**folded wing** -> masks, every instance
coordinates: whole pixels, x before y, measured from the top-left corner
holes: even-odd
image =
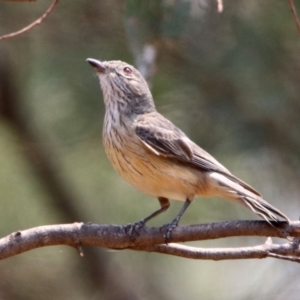
[[[146,147],[157,155],[161,155],[167,157],[183,162],[187,163],[192,166],[199,169],[210,172],[216,172],[225,175],[226,177],[239,184],[246,189],[258,196],[261,196],[255,189],[233,175],[221,164],[208,153],[189,139],[183,132],[172,123],[157,112],[153,112],[146,115],[141,115],[134,124],[136,133]]]

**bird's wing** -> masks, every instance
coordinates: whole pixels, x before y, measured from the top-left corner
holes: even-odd
[[[137,135],[145,146],[151,151],[157,155],[160,155],[165,157],[169,157],[188,164],[196,168],[208,171],[220,173],[242,186],[256,195],[261,196],[257,191],[247,184],[233,175],[221,164],[208,153],[189,139],[185,134],[172,123],[157,112],[141,116],[134,122],[134,128]]]

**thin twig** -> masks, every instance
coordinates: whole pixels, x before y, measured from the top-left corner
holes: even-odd
[[[270,254],[269,252],[268,257],[276,258],[277,259],[286,260],[288,261],[300,263],[300,257],[295,257],[287,256],[271,253]]]
[[[219,261],[217,260],[252,259],[256,258],[260,259],[270,257],[293,262],[300,263],[300,254],[299,247],[295,248],[295,245],[290,243],[282,244],[274,244],[270,236],[264,244],[250,247],[224,248],[201,248],[179,244],[174,243],[142,246],[130,247],[133,250],[153,252],[187,258],[191,259],[212,260]]]
[[[191,259],[212,260],[219,261],[217,260],[248,259],[259,258],[259,259],[268,257],[268,252],[265,245],[250,247],[228,248],[199,248],[178,244],[173,243],[171,244],[163,244],[144,247],[138,248],[137,250],[144,251],[153,252],[187,258]],[[135,250],[135,248],[132,249]]]
[[[295,21],[298,32],[300,33],[300,24],[296,9],[294,5],[293,0],[288,0],[289,5],[292,11],[293,16]]]
[[[299,250],[295,251],[290,243],[279,245],[271,243],[259,245],[251,247],[225,248],[199,248],[173,243],[168,244],[164,244],[142,247],[133,247],[132,250],[136,250],[143,251],[153,252],[187,258],[191,259],[212,260],[218,261],[219,260],[248,259],[252,259],[256,258],[260,259],[269,257],[300,263],[300,255]]]
[[[4,35],[0,37],[0,40],[11,38],[24,33],[24,32],[28,31],[37,25],[40,25],[48,16],[52,11],[58,2],[60,0],[54,0],[50,6],[44,14],[38,19],[29,25],[25,27],[18,31],[8,34]]]
[[[3,0],[8,2],[10,1],[11,2],[34,2],[37,0]]]

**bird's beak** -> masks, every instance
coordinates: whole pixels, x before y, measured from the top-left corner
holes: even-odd
[[[90,58],[89,57],[86,61],[95,69],[97,73],[105,73],[106,69],[107,69],[102,62],[99,61],[95,59]]]

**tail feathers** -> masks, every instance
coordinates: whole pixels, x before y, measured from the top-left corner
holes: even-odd
[[[269,223],[272,221],[278,222],[280,221],[278,217],[278,216],[290,222],[289,218],[286,216],[280,211],[262,199],[254,198],[247,196],[242,195],[244,196],[241,196],[241,199],[245,205],[255,213],[263,218]]]
[[[279,222],[281,218],[290,222],[289,218],[276,208],[263,199],[257,191],[253,192],[253,188],[249,188],[249,186],[243,182],[216,172],[209,173],[210,183],[210,194],[219,196],[229,200],[237,202],[243,204],[255,213],[266,220],[269,224],[272,221]]]

